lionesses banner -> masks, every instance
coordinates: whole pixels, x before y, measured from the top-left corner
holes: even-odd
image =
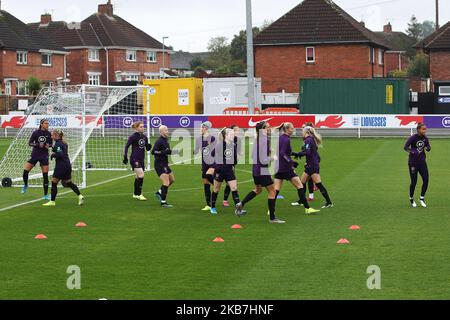
[[[184,116],[149,116],[138,116],[104,116],[100,118],[93,116],[86,116],[86,127],[91,128],[120,129],[130,128],[135,121],[143,121],[146,125],[149,118],[151,128],[159,128],[162,124],[175,129],[187,129],[198,128],[204,121],[210,121],[214,128],[228,127],[234,124],[245,129],[254,128],[259,121],[268,121],[272,127],[278,126],[285,122],[291,122],[298,128],[309,122],[314,123],[318,129],[369,129],[386,128],[390,129],[415,128],[419,122],[423,122],[431,129],[450,129],[450,116],[387,115],[264,115],[251,116],[247,115],[238,116],[234,115],[218,115],[210,116],[206,115]],[[6,129],[10,128],[19,129],[23,127],[30,128],[37,128],[41,120],[45,118],[50,122],[50,127],[57,128],[81,128],[83,124],[82,116],[71,115],[65,116],[26,116],[9,115],[0,117],[1,128]]]

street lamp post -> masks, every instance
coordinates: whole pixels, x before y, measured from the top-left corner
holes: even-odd
[[[164,72],[165,68],[165,40],[169,38],[168,36],[165,36],[161,39],[163,39],[163,49],[162,53],[163,57],[162,58],[163,64],[162,69],[163,75],[163,79],[165,79],[165,70]]]
[[[254,114],[256,105],[255,96],[255,84],[254,69],[253,34],[252,11],[252,4],[251,0],[246,0],[247,26],[247,66],[248,88],[248,108],[250,114]]]

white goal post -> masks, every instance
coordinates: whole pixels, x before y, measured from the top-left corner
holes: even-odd
[[[86,172],[90,170],[124,170],[128,168],[122,164],[123,149],[128,136],[132,133],[130,119],[142,118],[148,128],[150,113],[149,86],[100,86],[81,85],[75,86],[49,87],[42,89],[35,101],[28,109],[26,114],[21,120],[21,126],[0,163],[0,180],[7,178],[11,179],[13,186],[22,186],[23,165],[30,159],[32,149],[29,145],[29,139],[32,133],[38,129],[40,121],[44,119],[49,121],[50,129],[61,129],[64,133],[64,138],[69,147],[69,156],[73,167],[72,178],[75,183],[81,187],[86,187],[88,183]],[[42,187],[42,175],[39,168],[35,168],[29,175],[29,187]],[[115,121],[128,121],[125,125],[115,125]],[[53,171],[54,162],[50,161],[50,176]]]

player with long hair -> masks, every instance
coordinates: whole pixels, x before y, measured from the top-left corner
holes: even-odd
[[[418,180],[418,173],[422,178],[423,182],[420,199],[420,203],[422,207],[426,208],[427,206],[425,199],[429,184],[429,175],[428,166],[426,160],[426,152],[431,152],[431,146],[428,138],[426,134],[427,132],[427,128],[425,124],[421,123],[417,125],[417,133],[409,138],[403,149],[409,153],[409,159],[408,164],[411,181],[410,188],[410,203],[413,208],[417,207],[414,197],[416,187]]]
[[[289,181],[296,188],[299,198],[305,209],[305,214],[314,214],[321,211],[310,207],[308,201],[306,200],[304,186],[301,181],[295,170],[299,165],[297,162],[293,161],[291,157],[293,153],[291,145],[291,137],[294,133],[295,129],[292,123],[283,123],[279,128],[281,134],[279,140],[279,150],[277,168],[277,172],[275,176],[275,182],[276,196],[278,197],[279,194],[283,185],[283,181]]]
[[[326,202],[322,209],[332,208],[333,204],[330,198],[327,190],[324,186],[321,179],[320,172],[320,156],[318,152],[318,148],[322,145],[323,141],[321,135],[312,127],[306,126],[308,127],[303,128],[303,135],[305,144],[300,153],[293,155],[297,158],[306,157],[306,161],[305,170],[302,176],[301,180],[302,184],[306,184],[308,181],[312,180],[317,187],[318,187]]]
[[[160,202],[162,208],[173,208],[173,206],[167,203],[167,199],[169,188],[173,185],[175,181],[175,177],[169,165],[169,156],[175,153],[170,149],[169,136],[169,131],[168,127],[163,125],[159,128],[160,138],[156,141],[152,151],[155,160],[154,165],[155,170],[162,183],[161,189],[154,194]]]
[[[47,119],[42,119],[40,122],[39,129],[33,132],[29,140],[29,146],[33,148],[30,160],[24,165],[23,178],[24,184],[22,188],[22,194],[24,194],[28,191],[29,174],[34,167],[39,163],[40,165],[43,178],[44,200],[50,200],[48,195],[49,183],[49,150],[53,143],[49,129],[49,123]]]
[[[269,171],[269,166],[271,162],[277,160],[276,155],[272,156],[270,140],[271,129],[270,124],[266,121],[261,121],[256,126],[256,137],[253,146],[253,178],[255,187],[253,191],[248,194],[242,202],[243,207],[255,198],[262,193],[264,187],[268,193],[268,205],[271,224],[283,224],[286,222],[275,217],[276,201],[276,193],[274,181]]]
[[[149,142],[148,137],[144,134],[145,130],[144,123],[140,121],[133,123],[132,129],[136,132],[130,136],[125,147],[124,151],[124,155],[123,164],[126,165],[130,163],[132,168],[135,173],[134,192],[133,198],[142,201],[147,201],[142,192],[144,182],[145,170],[145,157],[146,151],[150,151],[152,147]],[[128,158],[128,153],[130,146],[132,149],[130,160]]]
[[[241,140],[239,137],[240,132],[240,128],[238,125],[234,124],[229,127],[230,129],[234,130],[235,137],[234,140],[236,151],[234,155],[234,163],[233,170],[236,171],[236,165],[238,164],[239,158],[242,154],[242,149]],[[231,193],[231,189],[229,185],[227,184],[224,191],[224,195],[223,206],[225,207],[229,207],[230,205],[228,200]]]
[[[195,145],[194,155],[197,155],[200,151],[202,154],[202,175],[206,205],[201,211],[211,211],[211,196],[212,198],[211,186],[214,185],[214,174],[215,170],[214,159],[214,147],[216,139],[209,131],[212,127],[212,123],[208,121],[201,124],[201,137],[198,138]]]
[[[225,182],[230,186],[231,192],[235,205],[235,214],[239,216],[243,215],[243,208],[239,197],[237,181],[235,174],[234,168],[236,148],[235,137],[235,131],[225,127],[219,134],[219,140],[216,144],[215,152],[216,162],[214,189],[212,194],[211,207],[211,214],[215,215],[218,214],[216,206],[217,199],[223,182]]]
[[[84,198],[79,189],[72,181],[72,167],[70,161],[68,150],[68,144],[64,140],[64,132],[58,129],[52,131],[51,137],[55,142],[53,148],[53,152],[51,156],[51,160],[55,159],[56,161],[55,167],[52,178],[51,200],[47,203],[42,206],[48,207],[52,207],[56,206],[56,199],[58,191],[58,183],[61,181],[64,187],[72,189],[74,193],[78,196],[78,205],[81,206],[84,204]]]
[[[308,182],[308,187],[309,195],[307,200],[310,202],[316,201],[315,200],[315,196],[314,191],[315,193],[318,189],[319,190],[315,184],[314,183],[312,179],[311,178]],[[307,122],[303,125],[302,129],[304,129],[306,127],[311,127],[315,128],[315,124],[312,122]],[[292,203],[292,206],[299,206],[303,205],[298,201],[296,202]],[[319,163],[320,161],[320,154],[319,156]]]

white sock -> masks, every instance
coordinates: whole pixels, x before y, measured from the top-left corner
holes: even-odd
[[[310,200],[311,199],[314,199],[314,193],[313,193],[309,195]]]

